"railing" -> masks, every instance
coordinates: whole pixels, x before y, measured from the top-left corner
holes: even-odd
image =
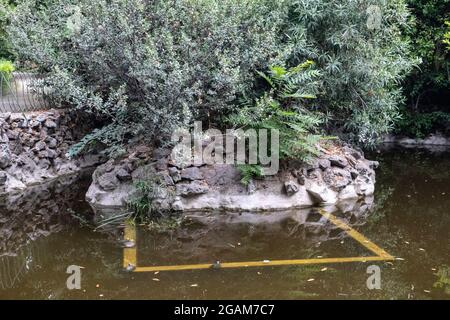
[[[13,72],[11,76],[7,77],[0,72],[0,112],[25,112],[43,110],[51,108],[48,97],[45,93],[43,89],[38,89],[32,84],[44,78],[42,76],[34,73],[24,72]]]
[[[27,245],[20,248],[14,256],[0,256],[0,290],[6,290],[15,287],[27,274],[29,272],[33,271],[43,260],[42,251],[40,246],[33,242],[32,242]]]

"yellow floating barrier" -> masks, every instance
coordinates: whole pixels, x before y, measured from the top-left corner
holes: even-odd
[[[324,258],[299,259],[277,260],[250,261],[238,262],[224,262],[217,266],[211,263],[199,264],[176,265],[168,266],[138,266],[137,255],[137,246],[130,248],[124,248],[123,263],[123,267],[129,271],[138,272],[153,272],[170,271],[193,270],[216,268],[236,268],[259,267],[297,265],[327,264],[356,262],[383,261],[394,260],[395,258],[384,250],[368,239],[363,235],[332,214],[319,209],[319,213],[336,226],[346,232],[349,236],[371,252],[375,254],[374,256],[352,257]],[[127,223],[124,233],[124,239],[136,243],[136,227]]]

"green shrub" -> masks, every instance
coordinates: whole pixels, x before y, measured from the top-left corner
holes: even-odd
[[[227,122],[244,129],[274,129],[279,131],[279,159],[299,159],[307,162],[311,155],[317,153],[316,146],[321,136],[314,134],[322,122],[319,114],[308,109],[309,100],[315,98],[316,89],[314,85],[314,79],[320,76],[319,72],[311,67],[313,61],[308,61],[295,67],[288,69],[278,66],[271,67],[268,75],[260,73],[269,85],[267,90],[254,100],[246,102],[238,112],[228,117]]]
[[[450,51],[450,21],[445,21],[446,31],[444,35],[444,39],[443,42],[446,46],[448,51]]]
[[[242,165],[237,165],[237,168],[240,173],[241,177],[240,181],[244,186],[248,186],[250,182],[253,178],[264,177],[262,169],[259,165],[241,164]]]
[[[281,26],[285,18],[284,1],[258,0],[166,0],[145,1],[139,0],[80,0],[47,1],[46,7],[39,6],[36,0],[25,0],[16,10],[10,31],[21,61],[31,61],[39,66],[40,71],[49,74],[46,85],[51,87],[56,100],[104,118],[106,125],[89,137],[110,146],[125,143],[129,138],[142,135],[146,139],[160,138],[171,134],[175,127],[188,124],[194,119],[201,120],[214,124],[218,117],[233,110],[235,100],[241,93],[253,91],[255,70],[264,69],[271,63],[282,63],[286,54],[279,44]],[[78,146],[77,151],[84,150]]]
[[[4,94],[8,91],[9,83],[12,77],[12,73],[15,69],[13,63],[9,61],[5,60],[0,60],[0,75],[1,89],[2,94]]]
[[[294,63],[298,63],[307,59],[314,60],[321,75],[320,79],[321,93],[318,97],[317,103],[324,114],[328,114],[331,118],[327,125],[330,130],[341,132],[341,136],[366,145],[374,144],[380,136],[392,129],[395,121],[398,117],[397,107],[403,99],[400,88],[400,82],[411,69],[414,63],[409,57],[409,45],[400,32],[409,25],[409,13],[403,0],[380,1],[364,0],[293,0],[294,5],[291,15],[290,35],[294,44],[296,53]],[[377,21],[377,10],[371,10],[371,5],[377,5],[380,13],[380,24],[371,26],[367,23],[373,20]]]
[[[9,22],[9,17],[12,11],[12,1],[6,0],[0,0],[0,58],[8,59],[12,58],[12,54],[10,49],[10,40],[9,40],[6,32],[6,28]]]
[[[402,117],[398,122],[395,131],[395,133],[412,137],[423,138],[432,133],[436,133],[438,131],[445,134],[450,134],[450,114],[445,112],[440,111],[436,111],[425,113],[411,112],[402,108]]]
[[[408,99],[408,112],[416,113],[427,113],[431,111],[445,111],[449,112],[448,103],[450,88],[450,53],[443,42],[446,30],[445,25],[445,21],[450,19],[450,0],[441,0],[437,1],[427,0],[406,0],[414,16],[415,22],[411,28],[405,30],[405,34],[410,40],[412,44],[412,54],[420,58],[422,62],[410,75],[406,80],[404,87],[406,95]]]
[[[157,0],[150,1],[138,0],[46,0],[44,4],[38,0],[25,0],[16,9],[11,21],[9,33],[22,64],[36,65],[40,71],[48,74],[45,85],[50,87],[56,100],[92,114],[104,120],[105,125],[88,136],[74,150],[81,152],[94,141],[110,146],[114,154],[133,137],[139,137],[143,140],[164,139],[175,127],[189,125],[194,120],[202,120],[212,126],[220,126],[224,115],[235,113],[239,98],[245,97],[260,104],[269,103],[270,92],[265,99],[260,93],[265,90],[256,79],[258,70],[267,70],[269,66],[278,66],[286,70],[307,60],[314,60],[319,76],[308,85],[316,89],[317,100],[311,111],[320,111],[324,116],[324,126],[330,131],[339,133],[342,137],[366,144],[373,144],[380,135],[390,130],[397,115],[397,106],[403,100],[398,84],[413,64],[408,54],[408,44],[401,35],[401,30],[408,24],[408,12],[403,0],[380,1],[370,0]],[[370,5],[378,5],[382,13],[380,28],[372,29],[366,25],[370,15],[366,12]],[[301,110],[295,110],[300,118],[307,115]],[[307,87],[304,81],[297,89],[302,90]],[[290,119],[295,122],[304,120]]]

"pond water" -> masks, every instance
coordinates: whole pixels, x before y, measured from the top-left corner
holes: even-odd
[[[397,259],[392,261],[382,261],[240,268],[233,269],[215,268],[199,270],[148,272],[127,272],[122,269],[123,250],[120,231],[96,231],[83,220],[93,215],[84,200],[84,194],[89,184],[89,178],[75,177],[32,189],[12,199],[0,200],[0,299],[7,299],[211,299],[450,299],[450,150],[392,149],[373,153],[367,156],[382,163],[377,172],[376,194],[373,200],[327,209]],[[364,257],[374,255],[344,231],[334,226],[313,209],[267,214],[255,223],[251,214],[224,216],[204,223],[204,218],[192,217],[182,222],[177,230],[150,230],[137,226],[137,255],[140,266],[170,265],[240,261],[256,261],[282,259],[349,257]],[[66,286],[66,270],[69,265],[82,266],[81,290],[68,290]],[[369,290],[366,286],[368,265],[378,265],[381,271],[381,290]]]

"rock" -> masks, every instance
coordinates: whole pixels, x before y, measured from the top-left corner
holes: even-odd
[[[117,177],[116,176],[115,172],[108,172],[98,177],[98,183],[103,190],[108,191],[116,189],[116,188],[119,184],[119,181]]]
[[[132,180],[132,177],[128,170],[122,167],[123,168],[119,168],[116,173],[116,177],[117,177],[119,181],[123,182]]]
[[[373,182],[370,178],[360,176],[356,179],[355,183],[355,189],[358,195],[364,196],[368,196],[373,194],[374,192],[374,188],[375,186]]]
[[[42,141],[38,141],[34,146],[34,148],[36,151],[40,151],[45,149],[46,147],[46,143]]]
[[[163,172],[158,172],[157,176],[160,178],[161,182],[165,184],[167,186],[172,186],[174,185],[174,181],[173,180],[169,174],[168,171],[161,171]]]
[[[301,175],[298,175],[297,178],[298,183],[301,185],[305,185],[306,180],[305,176]]]
[[[53,121],[49,119],[47,119],[44,124],[45,126],[45,127],[53,129],[57,127],[57,124]]]
[[[25,118],[22,114],[18,113],[12,113],[11,115],[10,113],[9,121],[12,122],[21,122],[25,120]]]
[[[11,153],[9,148],[7,144],[0,144],[0,169],[4,169],[10,165],[11,161]]]
[[[36,130],[37,128],[38,130],[41,125],[41,123],[40,122],[35,120],[31,120],[29,123],[29,127]]]
[[[249,183],[247,185],[247,193],[250,194],[254,194],[256,192],[257,188],[255,183],[253,179],[250,179]]]
[[[163,191],[154,197],[155,208],[187,212],[203,212],[209,210],[216,212],[226,210],[237,211],[241,213],[304,208],[316,205],[337,205],[338,201],[359,201],[373,191],[375,178],[371,163],[362,157],[358,160],[351,155],[352,149],[348,147],[344,152],[341,146],[337,145],[339,153],[333,156],[323,154],[314,160],[312,164],[306,165],[299,161],[290,161],[282,163],[280,172],[272,176],[265,176],[244,186],[240,181],[242,177],[235,166],[227,164],[205,164],[200,167],[190,166],[182,168],[172,166],[170,162],[165,170],[155,171],[155,162],[167,163],[167,152],[161,150],[156,153],[160,160],[148,159],[141,161],[132,154],[125,159],[133,163],[132,170],[125,169],[131,174],[133,181],[157,175],[166,183],[160,185]],[[129,193],[136,189],[129,180],[120,178],[119,170],[124,166],[124,160],[107,163],[117,180],[107,179],[108,174],[103,165],[97,169],[90,189],[88,197],[93,208],[111,209],[118,210],[118,206],[125,205],[130,198]],[[124,171],[122,176],[127,177]]]
[[[181,177],[182,179],[191,180],[202,180],[203,178],[203,176],[199,168],[195,167],[190,167],[181,170]]]
[[[372,171],[370,167],[367,163],[366,161],[359,160],[355,166],[355,169],[360,173],[358,174],[365,175],[369,175],[371,172]]]
[[[428,145],[450,145],[450,139],[438,134],[434,135],[433,134],[423,140],[423,144]]]
[[[285,182],[284,185],[285,191],[288,196],[291,196],[299,191],[299,187],[292,181],[287,181],[289,182]]]
[[[160,171],[164,171],[168,169],[168,159],[166,158],[162,158],[158,160],[157,160],[155,164],[155,166],[156,170]]]
[[[329,187],[334,189],[338,191],[342,190],[346,186],[351,183],[353,179],[352,180],[351,173],[347,170],[335,167],[333,168],[328,168],[323,175],[323,179],[324,181]]]
[[[338,198],[344,200],[349,199],[353,199],[358,198],[358,195],[355,189],[355,186],[353,185],[348,185],[343,189],[341,190],[338,196]]]
[[[330,160],[326,159],[320,159],[318,160],[319,168],[323,171],[324,171],[331,166],[331,164]]]
[[[310,171],[318,169],[320,165],[319,162],[320,161],[316,159],[314,160],[313,160],[304,166],[304,168],[308,171]]]
[[[309,171],[307,176],[308,178],[313,180],[318,181],[322,180],[322,171],[318,168],[311,171]]]
[[[7,113],[2,113],[0,114],[0,118],[4,120],[5,121],[6,121],[10,120],[11,114],[11,112],[5,112]]]
[[[41,169],[45,170],[49,168],[51,166],[51,162],[47,159],[40,159],[37,164],[37,166]]]
[[[181,180],[181,175],[179,171],[176,167],[169,167],[168,170],[169,174],[172,178],[175,184]]]
[[[47,115],[45,114],[40,114],[36,116],[35,120],[41,123],[44,123],[47,119]]]
[[[403,138],[399,140],[398,139],[398,143],[404,145],[417,145],[418,143],[418,141],[414,139],[410,138]]]
[[[0,144],[5,144],[9,142],[9,138],[6,132],[2,132],[0,126]]]
[[[183,211],[183,204],[181,200],[177,200],[172,203],[172,209],[175,211]]]
[[[185,197],[208,193],[209,189],[208,185],[203,181],[196,180],[189,183],[180,183],[176,185],[176,191],[177,195],[180,195]]]
[[[58,154],[55,150],[51,149],[46,148],[48,149],[46,149],[47,155],[47,157],[51,159],[53,159],[57,158]]]
[[[377,161],[369,161],[369,167],[372,169],[377,169],[379,166],[379,162]]]
[[[331,164],[332,165],[337,167],[344,168],[347,166],[348,166],[348,162],[344,157],[337,155],[333,155],[328,158]]]
[[[19,135],[19,132],[15,130],[8,130],[6,134],[9,139],[10,140],[14,140],[18,139]]]
[[[307,187],[306,186],[306,190],[317,204],[333,204],[335,203],[337,199],[336,194],[325,186],[321,186],[315,183],[313,183]]]
[[[49,148],[54,149],[57,147],[58,143],[57,139],[51,137],[47,137],[45,140],[47,144],[47,145]]]
[[[153,158],[154,160],[158,160],[164,158],[166,158],[170,155],[171,151],[171,150],[167,148],[158,148],[153,151]],[[147,153],[149,153],[150,149],[148,149]]]
[[[8,177],[6,172],[2,171],[0,171],[0,186],[1,186],[5,185]]]
[[[353,180],[357,178],[359,174],[358,171],[352,168],[350,171],[351,176]]]

